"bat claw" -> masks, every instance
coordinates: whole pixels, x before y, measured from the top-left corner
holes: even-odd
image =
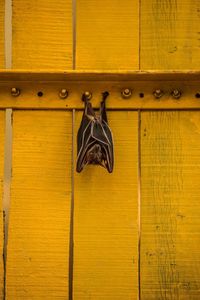
[[[106,91],[102,93],[103,99],[103,101],[105,101],[109,95],[109,93],[110,92]]]

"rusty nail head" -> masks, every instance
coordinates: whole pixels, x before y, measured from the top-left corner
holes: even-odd
[[[16,97],[20,95],[20,89],[18,88],[11,88],[11,95],[14,97]]]
[[[68,96],[68,91],[66,89],[62,89],[59,93],[59,97],[62,99],[66,99]]]
[[[160,99],[164,94],[164,92],[160,89],[156,89],[153,93],[156,99]]]
[[[177,89],[176,89],[174,90],[173,90],[171,94],[173,97],[173,98],[178,99],[181,97],[181,91]]]
[[[128,88],[125,88],[121,93],[123,98],[126,99],[130,98],[132,95],[132,90]]]

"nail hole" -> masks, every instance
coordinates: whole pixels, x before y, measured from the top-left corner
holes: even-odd
[[[144,93],[139,93],[139,97],[142,98],[144,98]]]
[[[41,91],[40,91],[37,93],[38,97],[42,97],[43,96],[43,92]]]
[[[200,93],[198,93],[200,92],[196,93],[195,97],[196,95],[196,98],[200,98]]]

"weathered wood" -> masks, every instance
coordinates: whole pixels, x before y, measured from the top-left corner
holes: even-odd
[[[141,12],[140,16],[141,18],[140,37],[141,41],[140,50],[140,63],[141,69],[182,69],[200,69],[200,57],[199,53],[200,49],[200,4],[199,0],[164,0],[160,1],[154,0],[141,0]]]
[[[13,0],[13,50],[12,67],[20,69],[39,69],[43,68],[60,69],[72,69],[72,64],[72,0],[47,1],[45,0],[38,1],[34,0],[30,1],[26,0]]]
[[[47,111],[14,111],[13,118],[13,155],[11,201],[7,256],[7,298],[16,300],[20,299],[67,299],[68,295],[68,271],[69,249],[70,209],[71,195],[71,153],[72,149],[71,136],[72,132],[71,127],[71,112]]]
[[[104,0],[100,1],[88,0],[78,0],[76,4],[76,69],[139,69],[139,1],[128,0],[124,1],[114,0],[111,2]]]
[[[170,71],[166,72],[130,72],[122,71],[114,73],[110,71],[105,72],[101,71],[96,71],[87,73],[84,71],[56,71],[58,72],[43,71],[39,72],[35,71],[30,72],[28,71],[2,71],[0,74],[0,93],[1,99],[0,104],[0,108],[36,109],[40,108],[51,109],[78,109],[83,108],[83,102],[81,98],[84,91],[89,90],[93,95],[92,100],[93,106],[98,107],[101,95],[103,91],[108,91],[110,94],[107,104],[107,108],[112,109],[186,109],[191,108],[199,109],[200,105],[199,96],[200,96],[199,87],[200,73],[191,71],[183,72],[174,72]],[[132,94],[129,99],[123,99],[121,92],[126,88],[130,88]],[[19,88],[21,93],[17,98],[11,95],[11,87]],[[155,99],[154,92],[157,88],[163,90],[163,96],[159,99]],[[64,87],[68,92],[68,97],[64,99],[59,98],[59,93]],[[176,99],[171,95],[174,90],[180,91],[181,95],[180,99]],[[38,97],[38,92],[42,92],[42,96]]]
[[[141,300],[166,299],[164,300],[191,299],[198,300],[200,293],[200,255],[199,251],[200,237],[199,202],[200,188],[199,184],[200,172],[199,164],[200,160],[200,129],[199,112],[173,111],[175,112],[143,112],[141,122],[141,226],[142,230],[141,235]]]
[[[190,69],[178,71],[170,70],[149,70],[143,71],[137,70],[133,71],[129,70],[118,70],[120,69],[106,70],[99,69],[93,70],[64,70],[60,69],[56,70],[46,69],[35,69],[31,70],[27,69],[19,70],[21,69],[9,70],[0,69],[0,81],[6,82],[17,81],[15,82],[32,81],[38,82],[61,81],[65,82],[78,81],[80,82],[85,81],[136,81],[175,81],[200,81],[200,71],[196,71]]]
[[[110,175],[104,168],[97,166],[88,166],[81,174],[75,174],[75,179],[74,198],[75,202],[74,223],[74,300],[95,299],[117,299],[122,300],[133,299],[137,299],[138,291],[138,226],[137,174],[137,163],[138,153],[137,149],[138,119],[137,112],[110,112],[108,115],[110,126],[113,132],[115,152],[115,161],[114,172]],[[76,133],[79,126],[82,114],[81,112],[77,112],[75,121]]]

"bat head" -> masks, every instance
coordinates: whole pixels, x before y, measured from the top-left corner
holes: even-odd
[[[102,162],[103,155],[102,152],[101,146],[99,144],[95,144],[92,148],[90,148],[86,154],[86,160],[88,164],[101,164]]]

